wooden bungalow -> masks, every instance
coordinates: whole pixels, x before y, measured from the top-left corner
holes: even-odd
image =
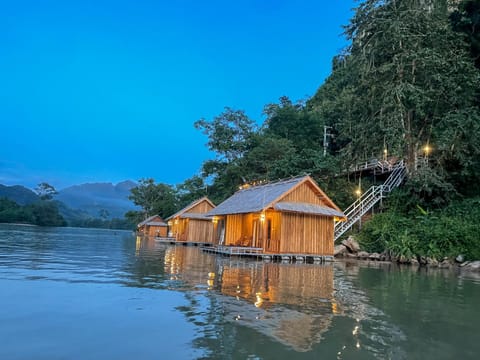
[[[159,237],[167,237],[167,224],[159,215],[155,215],[148,218],[137,225],[137,229],[138,233],[144,236]]]
[[[334,221],[345,220],[345,215],[321,189],[311,177],[305,176],[251,187],[244,187],[207,214],[213,217],[215,227],[214,232],[214,244],[221,245],[242,246],[260,248],[263,253],[284,254],[304,254],[326,256],[333,256],[334,248]]]
[[[206,216],[206,213],[215,208],[215,205],[206,197],[204,197],[195,201],[173,215],[166,219],[168,221],[169,229],[169,236],[175,237],[177,241],[192,242],[207,243],[211,243],[213,239],[213,227],[212,218]]]

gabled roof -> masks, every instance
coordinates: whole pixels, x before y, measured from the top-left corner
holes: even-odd
[[[332,208],[324,206],[314,204],[306,203],[279,202],[274,205],[274,209],[284,212],[292,212],[308,214],[317,215],[331,216],[344,218],[346,216],[342,212]]]
[[[167,226],[167,225],[159,215],[154,215],[150,217],[141,222],[136,226],[139,227],[146,225],[153,226]]]
[[[209,204],[215,209],[215,205],[205,196],[191,203],[176,213],[172,215],[166,219],[167,221],[178,217],[183,218],[191,218],[195,217],[194,213],[184,214],[202,202],[205,201]],[[195,218],[205,217],[205,214],[197,214],[199,215]]]
[[[179,216],[182,219],[191,219],[202,220],[206,220],[210,221],[213,219],[204,213],[185,213]]]
[[[256,186],[240,190],[220,204],[214,209],[208,212],[207,216],[234,214],[260,212],[272,207],[285,196],[303,183],[308,182],[311,186],[313,190],[328,206],[327,206],[337,211],[342,215],[331,215],[334,216],[340,216],[344,217],[340,210],[319,187],[309,175],[290,179],[268,184]],[[298,206],[296,209],[299,210]]]

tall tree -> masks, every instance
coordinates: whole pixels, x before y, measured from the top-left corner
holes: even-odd
[[[450,16],[454,30],[462,32],[466,35],[465,39],[469,45],[471,55],[475,62],[477,68],[480,69],[480,0],[465,0],[460,2],[459,7]]]
[[[174,189],[169,185],[160,183],[156,184],[153,178],[139,179],[139,185],[131,189],[131,193],[129,199],[142,208],[145,218],[157,214],[163,217],[165,217],[174,213],[177,207],[176,202],[177,202]],[[128,218],[132,219],[133,215]]]
[[[43,200],[51,200],[55,194],[56,195],[58,193],[55,188],[51,185],[45,182],[43,182],[38,184],[38,185],[35,189],[35,191],[42,201]]]
[[[177,185],[176,189],[178,198],[178,207],[182,208],[194,201],[202,197],[207,195],[207,191],[208,187],[203,178],[195,174],[194,176],[186,180],[182,184]]]
[[[218,160],[229,162],[237,160],[241,158],[249,148],[252,135],[256,132],[256,123],[248,117],[243,110],[237,110],[228,107],[219,115],[214,117],[212,121],[201,119],[194,123],[195,128],[201,130],[209,139],[207,143],[210,150],[215,152]]]
[[[347,29],[347,34],[352,42],[350,50],[350,68],[354,70],[358,77],[355,85],[356,97],[351,104],[357,107],[354,118],[344,117],[340,120],[341,132],[349,137],[350,142],[346,150],[351,152],[378,153],[385,144],[393,151],[406,158],[411,172],[424,145],[435,141],[449,126],[447,119],[472,106],[475,94],[480,84],[478,74],[473,65],[461,36],[452,30],[448,17],[446,1],[432,0],[419,1],[415,0],[367,0],[361,4]]]

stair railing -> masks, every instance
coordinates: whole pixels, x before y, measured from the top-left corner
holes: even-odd
[[[352,227],[357,222],[361,219],[363,215],[367,212],[383,198],[387,196],[392,190],[400,185],[406,176],[406,169],[403,160],[393,166],[391,173],[385,182],[381,185],[371,187],[365,192],[353,203],[349,207],[345,209],[344,213],[347,218],[347,220],[343,222],[336,222],[334,228],[334,239],[336,240]]]

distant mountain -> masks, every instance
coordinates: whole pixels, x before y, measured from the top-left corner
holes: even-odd
[[[87,183],[79,185],[75,185],[58,191],[55,199],[64,203],[70,208],[75,209],[79,209],[89,214],[94,217],[99,217],[101,212],[105,210],[108,212],[109,218],[123,218],[126,211],[139,209],[127,198],[130,194],[130,189],[138,185],[132,181],[124,181],[115,185],[111,183]]]
[[[20,185],[9,186],[1,185],[0,183],[0,197],[4,197],[17,203],[20,205],[27,205],[35,202],[39,200],[38,195],[30,189]]]

